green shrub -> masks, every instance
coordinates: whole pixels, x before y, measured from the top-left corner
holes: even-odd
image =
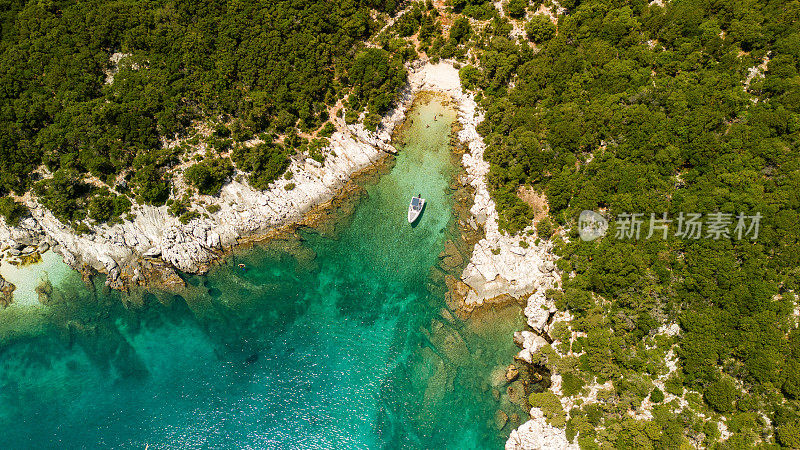
[[[234,150],[232,154],[232,158],[237,167],[244,172],[250,172],[249,181],[252,186],[257,189],[267,189],[270,183],[274,181],[284,174],[290,163],[287,151],[284,147],[275,143],[267,142],[251,147],[247,147],[243,146]]]
[[[479,4],[469,4],[464,7],[461,12],[467,16],[477,20],[489,20],[496,17],[499,15],[497,10],[491,1]]]
[[[549,239],[552,235],[554,231],[553,225],[549,217],[545,217],[536,224],[536,231],[538,236],[543,239]]]
[[[786,368],[784,372],[785,376],[785,380],[783,384],[782,390],[786,396],[792,399],[800,400],[800,361],[790,359],[787,363]]]
[[[585,384],[584,379],[578,374],[573,372],[567,372],[562,375],[562,390],[565,396],[573,396],[579,394],[583,388]]]
[[[129,212],[131,208],[132,204],[126,196],[113,194],[105,188],[90,198],[88,208],[88,217],[100,223],[112,223],[121,222],[121,216]]]
[[[325,124],[319,132],[319,135],[325,137],[330,137],[335,131],[335,127],[332,122],[329,121],[325,123]]]
[[[682,374],[679,372],[675,372],[669,377],[665,381],[665,388],[668,393],[678,396],[683,396],[684,387]]]
[[[231,131],[226,125],[222,124],[218,124],[215,128],[213,135],[218,138],[227,138],[231,136]]]
[[[483,80],[483,76],[481,71],[477,68],[471,65],[467,65],[459,69],[459,77],[461,82],[465,89],[472,90],[476,89],[481,86]]]
[[[353,95],[358,102],[367,105],[368,114],[365,124],[369,129],[375,129],[371,125],[376,125],[380,115],[388,111],[406,81],[407,73],[400,60],[395,59],[385,50],[373,48],[369,48],[358,53],[348,73],[349,80],[353,85]]]
[[[198,189],[201,194],[208,195],[214,195],[218,194],[224,184],[232,175],[234,170],[231,161],[227,158],[213,158],[195,164],[191,166],[185,171],[184,176],[187,182]]]
[[[554,37],[556,33],[556,26],[550,21],[549,17],[542,15],[534,15],[526,26],[526,32],[528,39],[538,44],[545,43]]]
[[[654,388],[649,397],[651,402],[656,403],[661,403],[664,399],[665,397],[663,391],[662,391],[657,387],[655,388]]]
[[[188,211],[191,206],[191,201],[189,195],[185,195],[180,199],[171,199],[170,198],[171,202],[168,207],[168,213],[174,216],[179,217]]]
[[[92,229],[87,224],[83,222],[77,221],[72,224],[74,231],[79,235],[89,234],[92,233]]]
[[[186,225],[187,224],[192,220],[200,216],[199,212],[193,210],[189,210],[180,215],[179,220],[182,224]]]
[[[344,118],[346,123],[349,124],[353,124],[357,122],[360,114],[359,111],[355,110],[351,108],[347,108],[345,111],[345,115]]]
[[[783,424],[778,427],[776,431],[776,437],[778,442],[785,447],[796,449],[800,447],[800,420],[795,420],[795,421]]]
[[[471,26],[469,20],[465,17],[458,17],[453,23],[449,31],[449,38],[451,42],[457,43],[461,43],[467,39],[471,35],[472,31]],[[519,1],[527,1],[525,0],[516,0]]]
[[[539,393],[534,393],[529,396],[529,402],[532,407],[537,407],[541,409],[548,423],[556,427],[563,428],[566,424],[566,414],[558,397],[550,391]]]
[[[36,184],[35,191],[41,203],[52,212],[55,217],[65,223],[83,220],[86,216],[86,197],[90,191],[90,186],[84,183],[78,172],[72,169],[58,169],[51,179],[43,180]]]
[[[287,183],[284,187],[285,190],[289,191],[294,190],[296,186],[295,183]]]
[[[151,163],[137,169],[133,176],[132,182],[135,186],[136,198],[138,202],[158,206],[163,205],[169,197],[170,189],[170,183],[156,166]]]
[[[13,226],[17,226],[22,218],[29,213],[28,208],[24,205],[15,201],[8,197],[0,197],[0,214],[4,217],[7,224]]]
[[[704,394],[704,399],[712,408],[721,413],[728,413],[734,411],[734,404],[738,395],[738,391],[732,381],[727,378],[723,378],[710,383],[706,388]]]
[[[313,159],[321,163],[325,162],[325,157],[324,150],[329,144],[329,140],[326,138],[317,138],[312,141],[308,144],[308,148],[309,154]]]
[[[377,130],[377,126],[379,125],[381,120],[381,116],[375,113],[368,113],[364,119],[364,124],[365,128],[373,132]]]
[[[510,16],[516,18],[520,18],[524,16],[526,12],[528,4],[528,0],[509,0],[504,6],[504,11]]]

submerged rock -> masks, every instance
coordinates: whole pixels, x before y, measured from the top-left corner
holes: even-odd
[[[53,304],[53,287],[51,282],[45,274],[39,282],[35,289],[38,296],[39,303],[43,305],[49,305]]]
[[[502,430],[505,426],[509,420],[509,416],[503,411],[502,410],[498,410],[495,415],[495,426],[496,426],[498,430]]]
[[[447,272],[451,272],[460,267],[464,263],[464,259],[452,241],[448,240],[445,244],[445,248],[439,255],[441,267]]]
[[[527,399],[526,392],[524,384],[521,380],[516,380],[510,384],[507,388],[506,392],[508,396],[508,400],[512,403],[516,404],[522,407],[527,406]]]
[[[507,369],[506,372],[505,377],[508,382],[512,382],[518,378],[519,376],[519,371],[515,365],[514,364],[510,364]]]
[[[0,307],[6,307],[10,305],[13,301],[13,291],[15,290],[16,286],[6,280],[0,275]]]

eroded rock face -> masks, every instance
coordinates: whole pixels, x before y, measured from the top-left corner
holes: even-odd
[[[522,348],[517,355],[517,358],[529,364],[533,364],[533,359],[532,355],[536,353],[540,349],[549,343],[541,336],[527,330],[519,331],[514,333],[514,340],[516,344]]]
[[[528,298],[524,312],[529,326],[538,333],[544,333],[549,321],[551,315],[557,311],[554,303],[548,299],[543,291],[539,290],[533,294]]]

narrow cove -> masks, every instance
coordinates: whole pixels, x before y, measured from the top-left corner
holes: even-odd
[[[354,209],[332,232],[301,230],[297,239],[275,240],[235,254],[205,276],[188,277],[189,287],[184,295],[146,294],[143,307],[124,308],[120,294],[105,289],[99,279],[94,290],[74,280],[54,286],[53,301],[23,332],[4,326],[0,335],[0,419],[2,448],[50,447],[54,446],[143,448],[196,447],[275,448],[501,448],[514,419],[500,431],[495,418],[501,403],[490,382],[516,351],[510,335],[524,324],[517,307],[499,308],[484,315],[491,324],[459,321],[445,307],[446,286],[434,267],[448,239],[458,239],[453,222],[453,200],[450,187],[457,172],[448,141],[455,112],[444,97],[425,94],[411,111],[400,139],[404,142],[390,172],[368,186]],[[407,224],[406,210],[410,196],[421,193],[428,201],[417,227]]]

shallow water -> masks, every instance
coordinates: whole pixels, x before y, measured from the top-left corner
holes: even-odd
[[[58,284],[48,307],[39,309],[25,325],[2,327],[0,349],[0,448],[84,447],[163,448],[500,448],[509,429],[498,431],[493,420],[499,404],[491,394],[490,374],[511,360],[514,348],[509,335],[522,324],[518,310],[497,311],[491,325],[462,323],[443,310],[445,289],[435,265],[447,239],[453,236],[452,200],[448,188],[456,169],[451,160],[448,137],[455,113],[436,98],[412,111],[413,124],[403,134],[405,142],[392,170],[372,185],[334,236],[305,230],[297,240],[275,241],[233,256],[206,276],[188,278],[190,289],[181,297],[155,292],[144,296],[144,307],[124,308],[117,293],[109,292],[99,280],[93,290],[77,282]],[[421,192],[428,202],[417,227],[408,226],[405,213],[411,196]],[[11,307],[0,320],[9,320]]]
[[[0,275],[9,282],[15,285],[14,302],[18,305],[39,305],[36,288],[43,280],[57,285],[69,278],[78,276],[69,266],[65,264],[60,256],[52,251],[44,252],[39,261],[33,264],[24,266],[17,266],[10,264],[7,260],[0,261]]]

